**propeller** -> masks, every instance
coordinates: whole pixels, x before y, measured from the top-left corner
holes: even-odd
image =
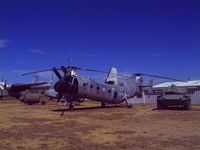
[[[93,69],[83,68],[72,66],[67,67],[61,66],[61,68],[56,68],[43,70],[31,72],[23,74],[22,74],[23,76],[31,74],[43,72],[50,71],[54,71],[56,75],[60,80],[62,77],[58,71],[58,70],[62,70],[65,74],[69,72],[66,70],[71,69],[75,69],[88,71],[102,73],[108,74],[110,72],[98,70]],[[130,75],[120,74],[116,73],[118,74],[110,73],[117,76],[119,76],[133,78],[133,76],[145,76],[159,78],[171,80],[184,82],[188,82],[184,80],[181,80],[173,78],[163,76],[155,75],[140,73],[135,73],[131,75],[130,73]]]
[[[68,72],[66,68],[67,67],[61,66],[61,70],[65,73],[63,74],[67,74]]]
[[[57,68],[53,67],[52,69],[55,74],[58,78],[60,81],[62,78],[62,77]]]

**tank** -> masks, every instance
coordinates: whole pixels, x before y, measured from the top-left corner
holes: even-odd
[[[157,108],[160,109],[165,109],[169,107],[169,106],[184,107],[185,110],[190,110],[191,108],[191,97],[187,95],[187,89],[178,87],[174,85],[172,85],[166,89],[162,91],[161,96],[160,94],[157,98]]]

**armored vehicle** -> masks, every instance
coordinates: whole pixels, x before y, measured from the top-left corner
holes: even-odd
[[[175,106],[179,107],[180,106],[184,107],[185,110],[190,110],[191,108],[191,97],[187,95],[187,89],[181,88],[174,85],[171,85],[170,87],[162,91],[161,96],[160,94],[157,98],[157,108],[160,109],[165,109],[169,107],[167,106]]]

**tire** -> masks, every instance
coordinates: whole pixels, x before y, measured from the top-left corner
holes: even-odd
[[[28,105],[32,105],[33,103],[32,102],[28,102]]]
[[[162,108],[163,106],[163,109],[167,109],[168,107],[168,105],[167,104],[163,104]]]
[[[72,104],[71,106],[70,104],[69,109],[73,111],[74,110],[74,106]]]
[[[157,101],[157,109],[163,109],[163,106],[161,102],[159,101]]]
[[[132,105],[128,105],[128,108],[132,108]]]
[[[191,102],[187,101],[186,103],[185,101],[184,108],[186,110],[191,110]]]
[[[41,103],[41,105],[45,105],[46,103],[46,101],[42,100]]]

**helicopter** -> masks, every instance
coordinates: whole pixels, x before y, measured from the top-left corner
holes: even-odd
[[[59,68],[54,67],[51,69],[49,69],[31,72],[23,74],[22,75],[26,75],[38,73],[48,71],[53,71],[59,80],[54,84],[54,90],[59,94],[65,97],[69,105],[69,109],[73,111],[74,107],[73,102],[79,100],[80,98],[83,99],[90,99],[92,100],[101,102],[101,106],[104,107],[108,104],[120,104],[124,102],[129,109],[132,105],[133,104],[129,104],[129,99],[130,99],[136,96],[141,96],[144,87],[149,87],[143,85],[143,80],[142,76],[154,77],[159,78],[167,79],[177,81],[181,81],[185,82],[184,80],[180,80],[172,78],[162,76],[139,73],[135,73],[130,75],[121,74],[117,73],[117,72],[116,68],[112,68],[109,72],[92,69],[83,68],[72,66],[64,67],[66,66],[62,66]],[[82,70],[108,74],[107,78],[106,78],[105,82],[100,82],[92,79],[88,77],[83,76],[77,73],[77,70]],[[124,81],[118,82],[117,78],[121,76],[121,77],[125,77]],[[60,70],[62,71],[64,75],[63,75],[58,71]]]

